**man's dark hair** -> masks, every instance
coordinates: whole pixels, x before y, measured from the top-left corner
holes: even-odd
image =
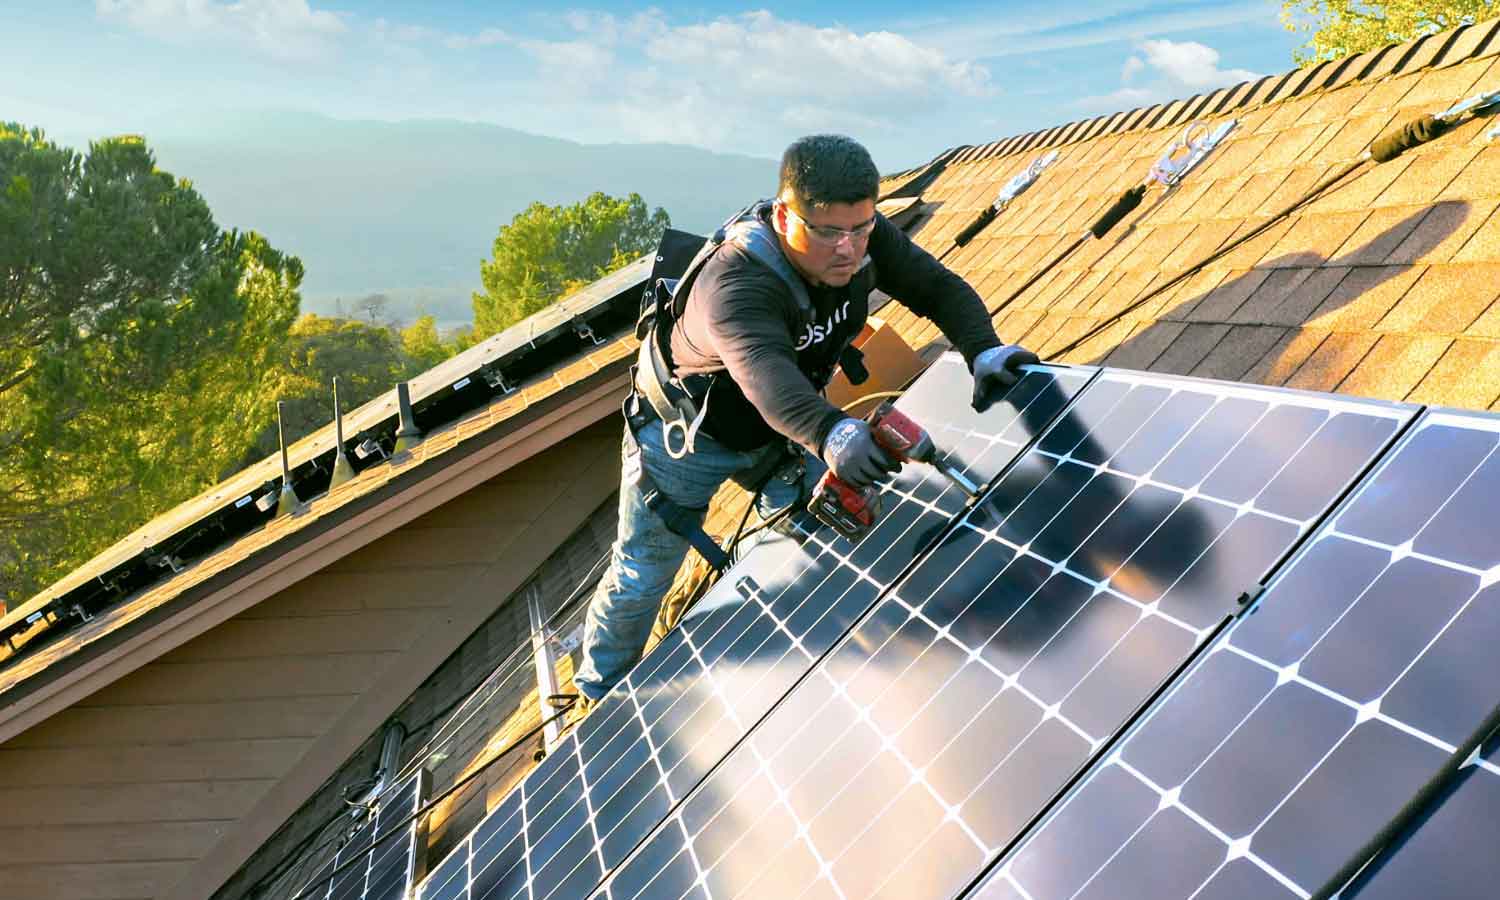
[[[861,144],[846,136],[830,134],[820,134],[799,138],[788,147],[782,156],[777,197],[794,199],[794,206],[804,209],[823,208],[835,203],[851,204],[877,198],[879,187],[879,173],[869,153]]]

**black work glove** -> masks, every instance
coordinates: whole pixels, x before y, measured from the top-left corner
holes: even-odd
[[[1003,345],[982,352],[975,359],[973,367],[974,389],[972,405],[977,412],[984,413],[996,399],[1016,383],[1025,374],[1021,370],[1022,366],[1040,362],[1036,354],[1018,345]]]
[[[835,476],[856,488],[862,489],[883,480],[899,470],[899,463],[877,444],[868,422],[850,417],[838,421],[830,430],[824,441],[820,456]]]

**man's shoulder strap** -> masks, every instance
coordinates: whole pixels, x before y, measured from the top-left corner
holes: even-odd
[[[811,318],[813,306],[805,283],[782,252],[774,231],[764,217],[772,201],[762,200],[751,205],[730,218],[703,243],[679,279],[670,285],[671,297],[670,316],[674,321],[683,314],[692,284],[702,267],[722,246],[734,246],[773,272],[787,286],[804,318]]]
[[[769,201],[763,201],[750,209],[750,213],[730,223],[727,230],[725,243],[734,245],[777,275],[790,291],[804,319],[810,319],[813,314],[813,306],[804,281],[786,258],[774,231],[762,214],[769,205]]]

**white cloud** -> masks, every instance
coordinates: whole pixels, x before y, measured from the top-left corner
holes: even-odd
[[[645,50],[650,58],[713,72],[746,89],[772,92],[785,97],[894,93],[900,95],[929,95],[944,92],[976,97],[990,93],[988,70],[964,61],[950,61],[941,51],[919,45],[903,36],[882,30],[862,34],[839,27],[822,27],[781,19],[764,10],[708,23],[670,28],[649,42]]]
[[[492,27],[483,29],[473,35],[449,35],[441,39],[449,49],[458,49],[479,48],[512,43],[516,40],[507,32],[501,29]]]
[[[1197,42],[1155,39],[1142,41],[1138,46],[1140,55],[1132,55],[1125,60],[1121,72],[1122,88],[1107,94],[1085,97],[1074,103],[1075,107],[1088,112],[1111,112],[1187,96],[1260,78],[1256,72],[1237,68],[1223,69],[1219,67],[1221,55],[1216,49]]]
[[[571,75],[584,82],[606,79],[610,76],[609,69],[615,58],[613,50],[607,45],[586,40],[562,41],[524,40],[518,42],[518,46],[529,53],[541,64]]]
[[[1221,87],[1259,77],[1253,72],[1242,69],[1221,70],[1217,67],[1222,55],[1216,50],[1200,43],[1190,41],[1178,42],[1163,39],[1143,41],[1141,47],[1146,56],[1146,65],[1163,73],[1168,78],[1180,84],[1197,89]]]
[[[944,47],[949,53],[965,58],[986,59],[1141,40],[1152,35],[1172,34],[1231,26],[1262,27],[1279,33],[1278,7],[1261,0],[1196,0],[1167,4],[1147,0],[1122,7],[1119,3],[1084,3],[1058,8],[1064,11],[1049,17],[1037,15],[1034,9],[998,16],[991,7],[979,7],[980,13],[968,18],[939,19],[913,26],[910,33],[926,44]]]
[[[312,58],[327,52],[334,37],[346,31],[346,24],[339,14],[311,8],[306,0],[237,0],[231,3],[212,0],[96,0],[96,14],[103,19],[120,21],[134,29],[162,40],[178,43],[207,39],[247,45],[256,51],[280,59]]]
[[[989,70],[889,31],[862,32],[783,19],[766,10],[677,25],[659,10],[651,10],[625,19],[598,12],[576,12],[564,17],[572,38],[560,41],[524,40],[516,44],[552,75],[546,86],[555,105],[598,110],[597,127],[619,139],[683,142],[763,154],[783,146],[787,137],[816,130],[843,130],[859,134],[910,127],[909,119],[932,112],[954,99],[992,96]]]

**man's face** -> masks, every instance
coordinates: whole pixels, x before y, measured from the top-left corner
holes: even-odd
[[[867,199],[852,204],[836,203],[823,207],[800,209],[785,196],[775,203],[773,218],[785,254],[799,272],[812,283],[836,287],[846,285],[857,271],[866,252],[869,236],[874,227],[875,202]]]

